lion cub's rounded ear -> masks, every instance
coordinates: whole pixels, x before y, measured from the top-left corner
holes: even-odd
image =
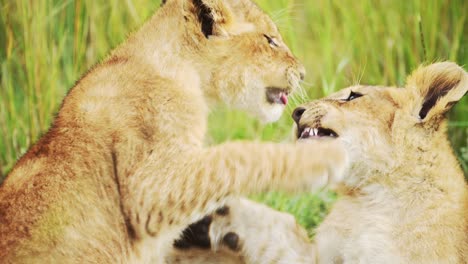
[[[422,121],[426,122],[433,119],[433,117],[443,115],[467,93],[468,89],[468,75],[465,70],[456,64],[451,62],[440,62],[421,67],[412,73],[408,78],[406,87],[411,91],[414,96],[412,111],[414,115],[419,117]],[[440,121],[440,118],[435,119]]]
[[[206,38],[215,37],[226,37],[232,35],[236,35],[244,32],[253,31],[255,28],[253,24],[242,21],[238,21],[233,11],[225,0],[191,0],[195,8],[194,12],[200,23],[202,31]]]

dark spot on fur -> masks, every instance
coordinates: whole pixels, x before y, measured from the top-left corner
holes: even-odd
[[[170,208],[173,208],[175,206],[175,202],[173,198],[171,197],[170,197],[167,202],[167,206]]]
[[[236,233],[232,232],[228,232],[223,238],[223,243],[227,246],[232,250],[234,251],[238,251],[239,249],[239,237]]]
[[[112,65],[124,63],[128,61],[128,58],[116,56],[113,56],[104,61],[105,64],[108,65]]]
[[[154,132],[150,125],[142,125],[140,129],[139,128],[142,138],[147,141],[151,141],[153,140]]]
[[[127,213],[124,208],[121,200],[119,200],[119,205],[121,214],[123,217],[124,222],[128,237],[132,239],[130,240],[135,240],[137,237],[136,232]],[[122,197],[121,193],[121,189],[120,180],[118,172],[118,162],[117,155],[115,151],[112,151],[111,154],[114,177],[114,179],[119,197]]]
[[[133,241],[137,239],[137,235],[135,229],[132,227],[134,226],[129,223],[131,222],[126,220],[125,223],[126,228],[128,236],[130,239],[130,241]]]
[[[225,216],[229,214],[229,208],[228,206],[224,206],[216,210],[216,214],[220,215],[221,216]]]
[[[214,21],[211,13],[211,9],[207,6],[204,4],[202,0],[193,0],[193,2],[197,10],[198,14],[198,19],[201,25],[201,29],[205,37],[208,38],[208,36],[213,35],[213,31]]]
[[[448,110],[452,108],[458,101],[451,101],[453,102],[448,102],[446,106],[447,111]]]
[[[392,130],[390,129],[394,126],[393,125],[395,118],[395,112],[391,112],[390,114],[390,118],[387,121],[387,125],[389,130]]]
[[[211,216],[207,216],[199,221],[189,225],[183,232],[181,238],[174,242],[173,247],[180,249],[187,249],[193,247],[203,248],[206,249],[211,247],[209,235],[209,227],[212,221]]]
[[[202,203],[202,208],[206,208],[207,204],[208,204],[208,200],[205,199]]]
[[[158,220],[159,223],[162,223],[164,218],[162,213],[160,210],[158,217],[159,217]]]
[[[192,196],[190,200],[189,204],[196,204],[197,201],[195,196]]]
[[[151,236],[155,237],[157,235],[157,231],[152,229],[151,228],[152,221],[151,221],[153,213],[155,208],[153,207],[149,213],[145,224],[145,229],[147,233]],[[160,211],[158,214],[158,222],[160,225],[163,221],[164,219],[163,213]]]

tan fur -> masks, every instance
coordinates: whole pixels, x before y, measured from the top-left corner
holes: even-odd
[[[266,101],[266,87],[277,87],[289,92],[297,86],[304,70],[283,42],[275,26],[267,16],[248,0],[169,0],[154,16],[106,59],[87,73],[67,95],[50,130],[19,160],[0,188],[0,259],[2,263],[143,263],[151,261],[161,263],[167,249],[185,226],[220,206],[228,196],[278,187],[287,189],[320,187],[329,182],[339,182],[346,165],[346,155],[338,141],[297,145],[250,142],[232,142],[208,148],[203,147],[209,103],[225,103],[235,108],[246,110],[266,122],[277,120],[285,106]],[[205,22],[211,17],[214,24],[207,30]],[[275,45],[267,41],[265,34],[276,39]],[[318,151],[324,155],[315,156]]]
[[[165,264],[204,264],[208,263],[217,264],[233,264],[246,263],[243,257],[237,254],[226,251],[212,251],[204,249],[199,249],[195,248],[187,251],[175,250],[170,251],[167,256],[165,260]]]
[[[422,67],[409,76],[406,88],[359,86],[349,87],[327,97],[304,105],[305,110],[299,121],[299,128],[310,127],[322,127],[334,130],[351,154],[351,168],[340,191],[342,195],[322,224],[318,227],[315,239],[317,256],[309,255],[301,262],[287,254],[278,254],[280,248],[286,252],[297,250],[295,245],[283,244],[281,239],[275,238],[280,231],[288,239],[299,240],[294,233],[278,224],[276,230],[269,225],[282,220],[269,209],[251,206],[247,209],[233,203],[244,211],[257,210],[250,215],[265,215],[261,218],[235,217],[239,210],[234,210],[221,221],[215,217],[212,224],[216,230],[215,235],[211,229],[212,240],[216,242],[216,234],[237,231],[248,236],[241,237],[244,247],[238,254],[245,258],[236,263],[425,263],[468,263],[468,188],[461,169],[447,139],[445,113],[468,92],[468,74],[454,63],[444,62]],[[351,101],[346,101],[352,91],[363,95]],[[245,226],[257,221],[261,222],[246,231]],[[265,247],[272,249],[272,255],[264,256]],[[183,252],[178,252],[178,257],[183,258]],[[250,256],[259,257],[251,262]],[[272,261],[269,256],[278,256]],[[300,139],[301,143],[310,139]],[[305,241],[305,246],[313,246]]]
[[[209,227],[209,234],[212,250],[205,250],[194,247],[187,249],[173,249],[166,258],[166,263],[171,264],[196,263],[274,263],[278,264],[299,263],[309,263],[315,256],[314,246],[310,242],[305,229],[298,224],[292,215],[274,210],[264,205],[243,198],[238,199],[230,199],[226,204],[229,211],[226,215],[212,214],[212,221]],[[222,239],[228,232],[233,232],[238,235],[239,243],[237,250],[233,250],[228,247]]]
[[[468,190],[462,171],[447,139],[445,114],[468,90],[468,75],[463,69],[453,63],[434,63],[416,70],[409,78],[405,89],[361,86],[349,88],[327,99],[308,105],[304,118],[305,123],[314,120],[314,111],[325,111],[326,115],[321,119],[322,126],[333,128],[348,146],[352,156],[351,174],[346,177],[346,194],[335,205],[330,214],[317,230],[316,240],[320,263],[419,263],[468,263]],[[346,97],[350,90],[364,94],[361,98],[337,106],[335,100]],[[429,104],[432,99],[432,106],[428,109]]]

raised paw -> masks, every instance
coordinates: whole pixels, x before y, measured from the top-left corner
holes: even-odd
[[[348,154],[345,149],[342,143],[338,141],[332,141],[324,147],[323,151],[323,155],[326,155],[327,159],[328,186],[333,187],[343,182],[344,178],[345,180],[346,173],[349,167],[349,159]]]
[[[301,157],[302,163],[304,167],[306,184],[312,191],[326,186],[332,188],[344,182],[345,176],[349,166],[349,159],[348,154],[341,142],[333,139],[317,140],[301,140],[297,143],[305,153]]]

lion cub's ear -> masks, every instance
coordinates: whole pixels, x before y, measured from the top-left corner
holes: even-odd
[[[419,117],[421,121],[426,122],[444,114],[468,92],[468,75],[461,67],[454,63],[450,62],[441,62],[422,67],[413,72],[407,81],[407,88],[411,91],[414,96],[414,100],[412,110],[414,115]],[[440,118],[435,119],[440,121]]]
[[[195,7],[196,14],[201,25],[201,29],[205,37],[226,37],[232,35],[236,35],[244,32],[253,31],[254,29],[254,25],[250,23],[246,23],[242,21],[237,21],[236,17],[230,6],[228,5],[226,0],[191,0]]]

